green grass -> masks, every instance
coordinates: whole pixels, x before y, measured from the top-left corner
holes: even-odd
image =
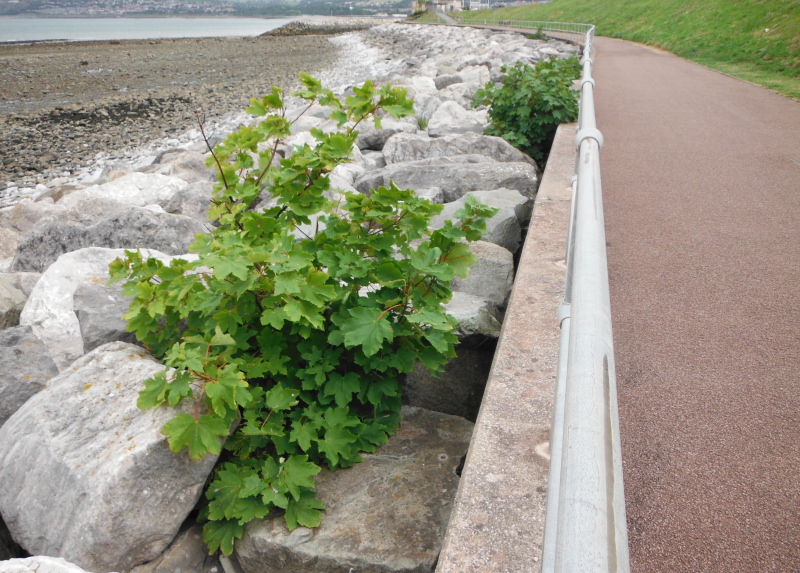
[[[554,0],[548,4],[499,9],[495,12],[486,11],[462,13],[463,17],[515,20],[578,22],[595,24],[598,35],[620,38],[657,47],[740,78],[774,89],[800,100],[800,0],[627,0]]]

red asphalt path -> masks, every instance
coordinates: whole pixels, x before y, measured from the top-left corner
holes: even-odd
[[[800,103],[647,47],[598,37],[595,64],[597,124],[605,139],[601,159],[631,562],[633,572],[698,573],[800,572]]]

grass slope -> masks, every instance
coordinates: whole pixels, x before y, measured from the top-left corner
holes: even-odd
[[[628,0],[554,0],[549,3],[487,11],[462,13],[467,18],[482,17],[494,19],[582,22],[596,24],[598,35],[615,37],[651,45],[746,80],[774,89],[792,97],[800,99],[800,0]]]

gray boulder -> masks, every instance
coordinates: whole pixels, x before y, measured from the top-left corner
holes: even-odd
[[[406,406],[403,410],[403,422],[397,433],[374,454],[364,455],[364,461],[351,468],[332,472],[324,470],[316,478],[317,489],[327,508],[320,527],[314,530],[300,527],[289,533],[281,514],[248,523],[243,538],[235,544],[235,554],[245,573],[348,573],[354,571],[376,573],[433,572],[448,521],[459,479],[455,472],[468,447],[473,425],[465,419]]]
[[[19,324],[19,317],[26,301],[26,297],[23,292],[16,288],[2,275],[0,275],[0,330],[6,329]]]
[[[452,300],[445,305],[445,311],[458,321],[458,334],[462,339],[477,335],[492,339],[497,339],[500,333],[502,318],[494,305],[484,298],[460,292],[454,290]]]
[[[125,331],[127,322],[121,317],[129,310],[130,300],[122,294],[122,283],[117,283],[113,285],[105,285],[85,282],[78,285],[73,296],[73,310],[78,320],[85,353],[109,342],[122,341],[136,344],[136,339],[133,333]]]
[[[213,189],[211,183],[204,181],[197,181],[190,184],[187,188],[175,192],[169,200],[165,202],[163,207],[166,212],[172,214],[189,216],[203,223],[208,222],[208,218],[207,213],[211,205],[211,200],[213,196]]]
[[[485,156],[479,155],[461,155],[449,157],[441,157],[391,164],[384,168],[366,173],[356,180],[355,186],[362,194],[380,186],[388,186],[390,181],[394,181],[397,186],[403,188],[422,188],[439,187],[442,191],[446,202],[454,201],[470,191],[503,188],[513,189],[529,197],[534,197],[539,181],[537,169],[529,163],[515,162],[498,163]]]
[[[456,357],[449,359],[444,371],[437,375],[433,375],[419,363],[415,365],[414,370],[406,375],[403,384],[403,400],[405,404],[462,417],[472,421],[476,419],[491,366],[496,345],[492,340],[481,339],[463,342],[456,347]]]
[[[198,182],[207,182],[216,181],[215,170],[205,165],[205,155],[199,152],[179,149],[165,151],[158,155],[151,165],[140,170],[144,172],[177,177],[189,183]]]
[[[455,277],[452,284],[453,290],[476,296],[481,297],[502,308],[506,307],[512,289],[514,277],[514,267],[513,254],[506,248],[489,242],[477,241],[470,244],[469,250],[478,258],[477,263],[472,266],[466,279]]]
[[[486,229],[482,237],[483,240],[501,246],[514,253],[520,248],[522,237],[522,227],[530,216],[530,206],[533,201],[514,190],[504,189],[499,189],[492,191],[483,191],[467,193],[483,203],[499,210],[494,216],[487,220]],[[447,219],[452,219],[457,211],[463,207],[466,202],[466,196],[445,204],[443,211],[431,219],[431,228],[436,229],[441,228]]]
[[[434,78],[434,82],[437,90],[441,90],[451,85],[463,82],[463,78],[457,74],[448,74],[444,75],[440,75]]]
[[[208,554],[208,548],[202,540],[202,526],[195,523],[182,531],[162,554],[151,562],[133,568],[129,573],[222,573],[223,569],[218,558]]]
[[[142,207],[148,205],[157,204],[163,206],[172,196],[176,192],[187,187],[188,183],[181,178],[154,173],[133,172],[125,174],[101,185],[96,185],[75,191],[63,197],[58,201],[58,205],[71,209],[85,203],[89,203],[97,199],[109,199],[126,204]]]
[[[470,111],[453,101],[446,101],[439,106],[430,118],[427,129],[429,134],[435,137],[447,135],[468,133],[472,132],[482,134],[488,123],[487,114],[486,110],[474,111]]]
[[[35,556],[33,557],[13,559],[0,562],[0,573],[89,573],[83,569],[63,559],[54,557],[42,556]]]
[[[150,248],[172,255],[185,253],[197,234],[208,232],[208,226],[190,217],[155,211],[139,207],[131,206],[87,226],[64,217],[52,217],[42,221],[27,233],[18,246],[11,270],[43,272],[61,255],[87,247],[127,248]]]
[[[482,155],[500,162],[526,162],[536,167],[535,161],[512,146],[502,138],[471,133],[460,135],[452,135],[435,138],[412,134],[401,133],[393,136],[386,142],[383,151],[387,164],[398,163],[438,157],[448,157],[471,154]]]
[[[27,272],[16,272],[12,273],[6,273],[1,276],[15,288],[22,292],[25,297],[29,297],[35,285],[41,277],[41,273]]]
[[[450,101],[458,104],[466,109],[470,108],[477,92],[481,86],[476,83],[470,82],[468,83],[462,83],[454,84],[438,92],[437,97],[443,101]]]
[[[0,401],[0,427],[31,397],[42,390],[50,379],[58,375],[58,371],[45,346],[34,334],[30,326],[18,326],[0,331]]]
[[[105,345],[76,361],[70,369],[50,381],[46,389],[29,399],[0,429],[0,510],[15,540],[30,553],[62,557],[94,573],[125,571],[159,556],[178,533],[180,527],[197,502],[205,482],[217,459],[212,454],[197,463],[190,460],[186,452],[173,455],[160,428],[176,414],[170,409],[142,411],[135,405],[144,380],[163,370],[163,366],[139,347],[119,342]],[[186,402],[180,410],[191,413],[194,404]]]
[[[377,130],[372,122],[364,122],[358,126],[359,135],[356,141],[356,146],[361,150],[373,150],[380,151],[388,139],[397,133],[416,133],[419,129],[415,124],[390,117],[386,117],[381,119],[382,128]]]
[[[10,229],[0,227],[0,260],[1,260],[13,257],[17,245],[21,236],[21,234]]]
[[[31,326],[35,335],[45,344],[51,357],[61,372],[76,359],[85,353],[80,321],[75,313],[74,294],[82,284],[105,286],[109,278],[108,265],[117,258],[124,256],[124,249],[110,249],[91,247],[62,255],[42,276],[31,294],[20,316],[20,324]],[[144,254],[167,261],[172,258],[156,251],[144,251]]]

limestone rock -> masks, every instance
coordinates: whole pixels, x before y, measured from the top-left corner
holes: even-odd
[[[0,260],[12,257],[21,236],[21,234],[10,229],[0,227]]]
[[[150,562],[133,568],[129,573],[222,573],[223,569],[217,557],[208,555],[208,548],[202,540],[202,526],[194,524],[179,534],[166,550],[158,557]]]
[[[176,149],[163,152],[157,156],[152,165],[142,170],[144,172],[177,177],[189,183],[198,182],[208,182],[216,180],[215,171],[211,168],[207,167],[205,163],[205,155],[196,151],[189,151],[182,149]]]
[[[154,559],[167,547],[198,500],[206,479],[217,459],[213,454],[196,463],[184,452],[173,455],[160,428],[176,414],[171,409],[141,410],[135,405],[143,381],[165,368],[139,347],[118,342],[105,345],[76,361],[71,368],[50,381],[46,389],[29,399],[0,429],[0,510],[15,540],[32,554],[59,556],[96,573],[126,570]],[[186,403],[180,410],[191,411],[194,404]]]
[[[85,353],[109,342],[120,341],[136,344],[136,339],[133,333],[125,331],[127,322],[121,317],[128,311],[131,301],[122,294],[122,283],[117,283],[113,285],[103,285],[87,282],[78,285],[73,296],[73,310],[78,320]]]
[[[365,193],[379,186],[388,186],[390,181],[394,181],[397,186],[403,188],[422,188],[439,187],[442,191],[446,202],[455,201],[468,192],[489,189],[505,188],[517,190],[522,194],[531,197],[535,194],[539,181],[536,168],[528,163],[514,162],[497,163],[482,155],[461,155],[449,157],[441,157],[389,164],[385,168],[366,173],[357,180],[355,186],[360,192]]]
[[[317,489],[327,508],[320,527],[314,530],[301,528],[289,533],[281,514],[247,524],[243,538],[235,544],[235,554],[245,573],[346,573],[353,571],[376,573],[433,572],[440,549],[459,479],[455,471],[467,449],[473,425],[464,419],[407,406],[403,411],[403,422],[397,433],[374,454],[364,455],[364,461],[351,468],[332,472],[324,470],[316,478]]]
[[[27,297],[18,289],[13,286],[3,275],[0,275],[0,330],[12,327],[19,324],[19,317],[25,303]]]
[[[34,334],[30,326],[17,326],[0,331],[0,427],[32,396],[43,389],[48,381],[58,374],[58,369],[49,355],[45,346]]]
[[[460,83],[451,85],[444,89],[438,92],[437,97],[443,101],[447,101],[454,102],[466,109],[470,108],[477,92],[481,86],[476,83],[471,82],[467,83]]]
[[[88,226],[59,217],[44,220],[27,233],[18,246],[11,270],[43,272],[61,255],[87,247],[128,248],[146,248],[155,249],[172,255],[186,253],[196,234],[208,232],[208,227],[191,217],[155,212],[149,209],[132,206]]]
[[[0,562],[0,573],[89,573],[83,569],[63,559],[54,557],[42,556],[35,556],[33,557],[13,559]]]
[[[446,101],[441,105],[431,117],[428,124],[428,133],[435,137],[447,135],[468,133],[472,132],[482,134],[488,124],[487,113],[485,110],[477,111],[469,111],[457,103],[452,101]]]
[[[458,320],[458,333],[462,338],[477,335],[495,339],[499,337],[501,326],[501,322],[495,306],[484,298],[460,292],[454,291],[451,301],[445,305],[446,312]]]
[[[74,192],[61,198],[57,204],[67,208],[73,208],[83,203],[90,202],[98,198],[112,199],[123,203],[141,207],[152,204],[162,205],[168,201],[174,193],[188,187],[188,183],[181,178],[154,173],[148,173],[134,172],[122,176],[101,185],[95,185]]]
[[[514,266],[513,255],[508,249],[495,244],[483,241],[477,241],[470,244],[469,249],[478,259],[477,263],[472,266],[466,279],[455,277],[452,284],[453,290],[481,297],[502,308],[506,306],[512,289],[514,277]]]
[[[204,181],[198,181],[192,183],[185,189],[177,191],[169,200],[164,203],[163,208],[168,213],[188,216],[204,223],[208,221],[207,213],[210,207],[210,203],[213,195],[213,189],[211,183]]]
[[[451,85],[463,82],[463,78],[457,74],[448,74],[444,75],[440,75],[434,78],[434,82],[437,90],[441,90]]]
[[[393,136],[386,142],[383,151],[387,164],[397,163],[439,157],[448,157],[469,154],[483,155],[499,162],[527,162],[536,167],[535,161],[512,146],[502,138],[477,134],[450,135],[437,138],[433,138],[422,135],[401,133]]]
[[[6,280],[15,288],[22,292],[25,297],[29,297],[35,285],[41,277],[41,273],[29,272],[14,272],[2,274],[2,277]]]
[[[435,96],[426,96],[424,95],[415,97],[415,112],[417,117],[429,121],[430,119],[436,111],[443,103],[441,99]]]
[[[444,371],[436,376],[432,374],[419,363],[415,364],[414,370],[406,375],[403,384],[403,402],[407,404],[435,411],[458,416],[474,421],[477,416],[493,359],[496,343],[481,339],[475,341],[463,342],[456,347],[456,357],[449,359]]]
[[[520,248],[522,236],[522,225],[530,216],[529,207],[532,201],[516,191],[507,189],[498,189],[493,191],[471,192],[467,194],[472,196],[488,206],[500,209],[494,216],[487,220],[487,227],[482,237],[483,240],[503,247],[514,253]],[[452,219],[455,213],[465,205],[466,196],[446,204],[442,212],[432,218],[430,227],[434,229],[441,228],[446,220]]]
[[[111,249],[91,247],[62,255],[42,276],[28,299],[20,317],[20,324],[31,326],[35,335],[44,343],[57,366],[61,372],[76,359],[84,354],[84,347],[79,320],[75,313],[74,304],[74,294],[81,284],[105,285],[109,278],[108,265],[117,258],[124,256],[124,249]],[[170,257],[156,251],[145,251],[145,254],[167,261]]]
[[[387,140],[393,135],[397,133],[415,133],[419,130],[414,124],[389,117],[381,119],[382,128],[377,130],[371,121],[366,121],[358,126],[359,135],[356,141],[356,146],[361,150],[373,150],[380,151]]]

